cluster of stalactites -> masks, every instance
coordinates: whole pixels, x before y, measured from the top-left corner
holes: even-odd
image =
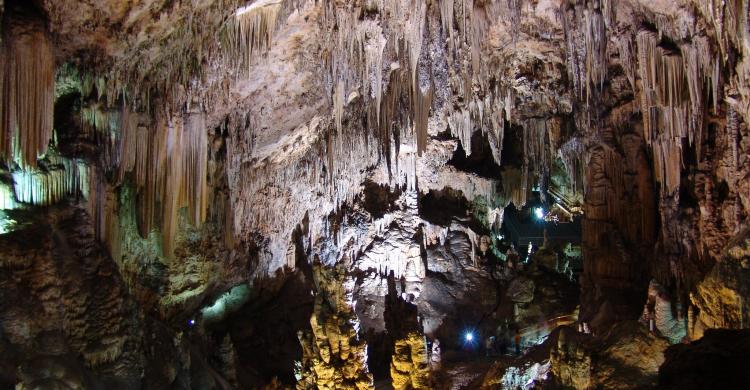
[[[53,119],[54,75],[54,57],[49,40],[41,23],[30,22],[23,26],[5,26],[10,32],[0,48],[0,157],[7,162],[14,160],[22,166],[36,167],[37,157],[45,154],[52,135]]]
[[[543,183],[549,175],[553,155],[549,140],[548,118],[532,118],[525,121],[523,125],[523,153],[524,159],[521,168],[505,167],[502,172],[503,197],[520,209],[525,204],[529,193],[532,189],[534,183]]]
[[[514,98],[512,89],[502,81],[493,87],[487,86],[487,80],[493,78],[496,67],[486,65],[482,60],[480,53],[490,26],[498,20],[508,20],[513,27],[511,33],[514,41],[517,37],[521,14],[521,2],[514,0],[503,2],[485,2],[480,5],[466,1],[440,0],[440,14],[443,30],[448,42],[447,61],[450,69],[455,68],[454,64],[460,64],[461,72],[450,77],[451,86],[455,94],[463,98],[464,104],[448,113],[448,124],[451,135],[458,138],[467,155],[472,153],[471,137],[474,131],[481,130],[489,142],[495,163],[500,164],[506,121],[510,121]]]
[[[609,1],[604,0],[600,1],[588,1],[584,7],[571,7],[567,9],[562,20],[566,38],[566,48],[569,74],[576,92],[580,100],[590,104],[603,87],[607,71],[607,40],[606,27],[612,12]],[[562,7],[569,7],[565,3]]]
[[[391,144],[401,145],[402,140],[393,138],[392,128],[394,124],[414,134],[411,139],[418,154],[422,154],[426,148],[428,136],[428,120],[433,94],[432,87],[426,80],[420,80],[418,69],[419,59],[422,51],[427,5],[420,1],[414,2],[413,7],[404,10],[397,2],[384,1],[376,4],[380,12],[392,16],[386,20],[360,19],[361,9],[350,5],[329,3],[324,10],[324,23],[330,24],[328,56],[326,60],[331,73],[333,102],[333,114],[337,134],[330,134],[330,138],[340,138],[346,97],[361,95],[371,114],[372,128],[378,128],[379,151],[388,161],[389,167],[392,161]],[[388,67],[384,65],[384,58],[392,56],[385,52],[386,46],[394,50],[393,56],[398,60]],[[343,141],[329,141],[333,147],[329,151],[329,164],[333,165],[336,146]],[[404,95],[410,106],[408,116],[400,115],[404,108],[400,105]],[[390,75],[386,89],[383,84],[383,76],[385,68]],[[384,29],[394,32],[391,36],[385,36]]]
[[[249,74],[254,58],[260,53],[268,49],[271,43],[271,39],[277,23],[282,6],[283,0],[260,0],[238,9],[228,20],[224,29],[222,39],[223,48],[229,62],[244,73]]]
[[[586,164],[585,154],[586,148],[583,140],[579,137],[573,137],[561,146],[558,153],[563,163],[567,174],[571,181],[574,192],[582,191],[584,187],[584,168]]]
[[[644,139],[653,150],[655,178],[661,185],[666,194],[674,194],[679,187],[683,141],[695,146],[698,159],[700,157],[704,123],[704,105],[710,90],[714,108],[719,100],[720,75],[718,62],[705,38],[697,38],[691,43],[682,45],[679,50],[660,47],[660,39],[656,32],[648,30],[642,30],[637,33],[636,42],[638,64],[637,71],[641,82],[640,101],[644,127]]]
[[[197,226],[204,222],[206,215],[208,192],[207,178],[208,146],[207,133],[204,116],[198,113],[159,119],[151,132],[146,126],[140,126],[133,114],[128,113],[123,120],[123,139],[121,149],[120,178],[130,172],[141,199],[138,209],[139,228],[144,236],[157,224],[160,228],[162,233],[164,254],[170,257],[177,227],[178,210],[187,206],[189,221]]]
[[[12,173],[13,181],[13,191],[14,199],[13,206],[18,206],[18,203],[39,206],[48,206],[57,203],[68,196],[82,195],[87,198],[89,185],[88,168],[84,162],[55,155],[44,159],[44,168],[25,168],[16,170]]]
[[[472,151],[472,144],[471,139],[472,135],[477,128],[481,129],[489,143],[494,161],[500,166],[502,155],[502,147],[505,131],[505,122],[510,119],[510,114],[513,107],[513,97],[510,89],[502,90],[498,88],[494,93],[485,95],[484,99],[478,98],[472,98],[466,106],[451,112],[447,118],[451,135],[458,138],[468,157]]]
[[[365,132],[360,126],[342,126],[342,137],[327,137],[327,143],[314,144],[304,150],[296,159],[265,159],[254,164],[245,164],[240,168],[236,178],[230,184],[233,188],[232,194],[246,193],[255,195],[251,197],[234,196],[232,200],[234,234],[242,235],[249,232],[256,232],[270,238],[271,247],[269,251],[275,261],[283,257],[287,250],[288,239],[298,222],[306,218],[312,221],[323,221],[327,215],[338,210],[341,205],[353,203],[370,168],[377,166],[379,160],[378,151],[371,146],[377,143],[373,133]],[[316,116],[307,124],[301,125],[307,129],[296,129],[295,133],[313,133],[323,132],[336,126]],[[322,227],[322,222],[311,222],[310,235],[315,238],[319,234],[327,234]],[[306,204],[306,208],[299,207],[299,203],[281,201],[289,198],[302,200]],[[329,163],[328,158],[334,158],[334,164]],[[238,123],[244,123],[244,119],[239,119]],[[230,142],[230,155],[232,146]]]

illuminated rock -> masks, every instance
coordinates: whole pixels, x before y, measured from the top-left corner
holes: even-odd
[[[347,298],[352,292],[347,292],[344,286],[346,275],[342,267],[327,269],[319,264],[314,266],[315,283],[318,288],[315,300],[315,308],[310,321],[311,333],[300,332],[298,336],[303,350],[302,360],[296,370],[297,389],[338,389],[342,388],[373,389],[372,377],[367,368],[367,346],[356,333],[357,320]]]

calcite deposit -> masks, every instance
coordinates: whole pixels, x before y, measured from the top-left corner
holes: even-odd
[[[707,364],[709,382],[679,379],[707,359],[743,360],[750,307],[750,2],[735,0],[0,0],[0,388],[380,389],[565,387],[583,389],[742,387],[743,373]]]

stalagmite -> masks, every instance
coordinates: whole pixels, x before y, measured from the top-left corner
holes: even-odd
[[[54,56],[47,36],[39,22],[35,21],[22,26],[5,26],[11,31],[8,38],[2,42],[0,53],[0,134],[0,156],[7,161],[17,159],[24,166],[36,167],[37,158],[46,152],[52,133],[54,81]]]

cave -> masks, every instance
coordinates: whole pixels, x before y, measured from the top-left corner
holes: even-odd
[[[747,389],[750,352],[750,7],[746,0],[13,0],[0,0],[0,389],[246,389],[271,390],[396,389]]]

